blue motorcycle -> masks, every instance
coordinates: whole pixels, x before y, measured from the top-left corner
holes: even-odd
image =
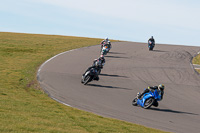
[[[157,90],[152,90],[147,93],[144,94],[142,98],[139,99],[137,95],[133,100],[132,103],[133,106],[137,106],[138,105],[144,108],[144,109],[148,109],[149,108],[153,105],[153,106],[158,107],[158,101],[162,100],[161,92],[160,91],[156,89]]]

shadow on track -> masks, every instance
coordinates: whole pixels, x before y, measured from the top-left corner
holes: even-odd
[[[102,85],[94,84],[86,84],[89,86],[100,87],[104,88],[117,89],[122,89],[127,90],[131,90],[133,89],[119,87],[111,86]]]
[[[177,111],[169,109],[164,109],[154,108],[150,108],[150,110],[158,111],[165,112],[175,113],[180,114],[185,114],[196,115],[200,115],[198,114],[187,112]]]
[[[107,76],[114,77],[118,77],[129,78],[126,76],[114,75],[106,74],[100,74],[100,76]]]
[[[104,57],[113,58],[120,58],[129,59],[129,57],[125,57],[115,56],[111,56],[107,55]]]
[[[153,50],[153,52],[167,52],[169,51],[157,50]]]
[[[113,52],[109,52],[109,54],[125,54],[125,53]]]

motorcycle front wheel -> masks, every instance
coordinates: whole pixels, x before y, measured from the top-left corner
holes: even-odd
[[[83,84],[85,85],[89,82],[91,77],[89,76],[91,75],[86,75],[83,80]]]
[[[155,99],[151,97],[152,98],[148,98],[144,103],[144,104],[143,108],[146,109],[150,108],[153,104]]]
[[[139,99],[135,98],[134,98],[132,102],[133,107],[134,106],[137,106],[137,100]]]

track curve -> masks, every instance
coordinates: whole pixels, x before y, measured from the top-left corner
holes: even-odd
[[[113,42],[111,51],[106,57],[105,55],[106,62],[99,81],[93,81],[85,86],[81,83],[81,76],[84,72],[91,64],[93,60],[99,56],[100,50],[100,46],[93,46],[72,51],[61,54],[43,64],[38,73],[38,80],[42,88],[53,98],[61,102],[68,104],[73,107],[98,114],[106,117],[110,117],[159,129],[172,132],[188,133],[189,132],[196,133],[200,132],[200,81],[200,77],[194,70],[190,62],[192,58],[200,49],[200,47],[181,46],[171,45],[156,45],[155,50],[153,51],[148,51],[147,44],[130,42]],[[131,103],[137,92],[150,85],[151,86],[160,84],[162,82],[166,87],[163,101],[159,102],[159,107],[146,110],[139,107],[132,106]]]

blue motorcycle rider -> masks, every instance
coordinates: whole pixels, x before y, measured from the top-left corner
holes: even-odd
[[[163,84],[159,84],[161,85],[155,86],[151,87],[153,86],[148,86],[148,88],[147,88],[140,94],[138,91],[137,96],[138,99],[142,99],[142,96],[146,93],[150,92],[151,91],[158,90],[156,91],[160,92],[161,96],[161,100],[160,101],[163,99],[164,91],[165,86]],[[156,101],[155,105],[158,106],[158,102]]]

